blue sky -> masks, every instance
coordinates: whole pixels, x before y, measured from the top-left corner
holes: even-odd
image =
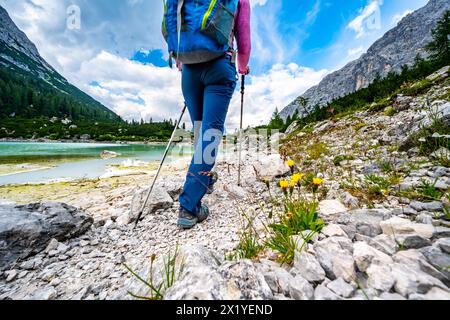
[[[162,14],[162,1],[158,0],[0,0],[0,5],[6,8],[15,22],[37,46],[43,57],[70,81],[127,119],[149,119],[176,118],[183,101],[180,86],[180,74],[175,70],[170,70],[166,65],[167,56],[165,43],[160,33]],[[320,81],[325,75],[342,67],[365,52],[373,42],[394,26],[406,14],[426,5],[427,0],[250,0],[252,5],[252,37],[253,53],[251,59],[252,76],[248,79],[246,112],[252,115],[245,118],[245,125],[257,125],[267,121],[275,107],[282,108],[303,92]],[[235,128],[239,119],[239,98],[237,92],[231,104],[227,128]],[[74,16],[66,11],[72,4],[80,8],[80,28],[70,28],[68,24]]]

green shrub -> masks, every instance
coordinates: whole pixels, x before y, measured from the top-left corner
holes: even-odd
[[[343,155],[340,155],[336,156],[333,160],[333,162],[335,166],[339,166],[341,162],[349,160],[353,160],[356,159],[352,156]]]
[[[394,108],[392,107],[388,107],[387,109],[386,107],[384,114],[389,117],[390,117],[394,116],[396,112]]]
[[[426,93],[432,86],[433,82],[427,79],[423,79],[410,86],[409,86],[401,90],[401,93],[408,96],[415,96]]]
[[[436,183],[431,183],[425,180],[422,180],[421,185],[418,187],[416,189],[420,195],[424,196],[426,198],[434,200],[440,200],[444,193],[435,187]]]
[[[163,257],[163,270],[155,270],[160,272],[162,279],[161,283],[157,284],[155,283],[153,278],[154,274],[154,263],[157,255],[152,255],[150,259],[150,265],[149,280],[145,279],[137,273],[131,269],[128,265],[124,264],[123,265],[130,273],[146,286],[150,289],[151,294],[147,297],[136,295],[135,293],[128,291],[128,294],[137,299],[142,300],[162,300],[165,291],[173,286],[178,276],[177,271],[177,267],[182,268],[183,261],[179,262],[178,260],[179,246],[177,242],[174,253],[170,249],[167,255],[167,257]]]
[[[320,158],[321,156],[326,155],[330,152],[329,151],[327,144],[319,142],[317,143],[313,143],[312,145],[308,146],[306,151],[311,159],[316,160]]]

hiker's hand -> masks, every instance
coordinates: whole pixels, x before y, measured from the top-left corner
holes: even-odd
[[[181,73],[183,65],[182,62],[177,60],[176,62],[176,66]]]
[[[242,70],[240,68],[239,73],[242,75],[246,75],[250,74],[250,68],[248,65],[246,68]]]

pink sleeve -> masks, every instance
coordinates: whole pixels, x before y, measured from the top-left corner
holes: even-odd
[[[236,36],[238,51],[238,69],[240,74],[246,74],[251,52],[251,36],[250,23],[251,9],[250,5],[249,0],[239,0],[238,9],[236,19],[236,26],[235,24],[236,31]]]

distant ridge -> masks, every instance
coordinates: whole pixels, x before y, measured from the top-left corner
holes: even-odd
[[[446,10],[450,10],[450,0],[430,0],[427,5],[408,15],[399,22],[397,26],[389,31],[369,48],[367,52],[358,59],[349,63],[340,70],[328,75],[317,85],[306,91],[301,97],[309,99],[307,108],[309,112],[317,105],[323,106],[335,99],[368,86],[376,77],[378,73],[382,78],[392,71],[399,72],[404,64],[411,65],[418,53],[423,57],[427,55],[424,49],[427,43],[432,40],[431,31]],[[297,110],[300,116],[306,113],[300,103],[300,96],[281,111],[280,116],[284,121]]]

